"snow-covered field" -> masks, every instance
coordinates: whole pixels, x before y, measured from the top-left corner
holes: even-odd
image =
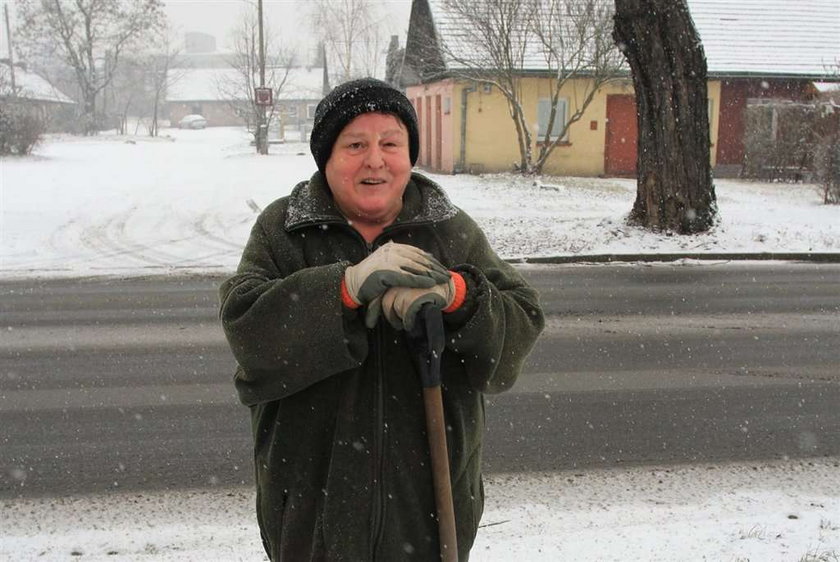
[[[149,139],[142,137],[50,138],[31,157],[0,159],[0,279],[62,276],[221,273],[232,270],[258,210],[309,176],[315,168],[306,144],[273,145],[270,157],[255,157],[244,132],[231,129],[209,129],[201,131],[166,130],[167,138]],[[492,475],[487,482],[487,507],[472,559],[479,562],[586,560],[840,561],[840,458],[807,461],[781,460],[774,463],[622,468],[537,474]],[[716,184],[722,222],[709,234],[693,237],[656,235],[625,226],[623,220],[633,203],[633,180],[545,177],[536,182],[509,175],[479,176],[433,176],[485,229],[495,247],[505,258],[612,253],[840,252],[840,208],[823,206],[816,186],[718,180]],[[262,560],[251,488],[211,489],[175,492],[113,493],[106,495],[1,501],[0,560]]]
[[[50,138],[31,157],[2,159],[0,277],[163,274],[178,272],[225,272],[234,268],[258,210],[291,190],[298,181],[309,178],[315,167],[306,144],[273,145],[270,157],[255,156],[244,131],[224,128],[200,130],[165,130],[167,138],[151,139],[144,137]],[[840,252],[840,207],[822,205],[817,186],[718,180],[716,186],[722,222],[709,234],[692,237],[656,235],[623,224],[635,197],[635,180],[584,178],[542,178],[536,182],[513,175],[469,176],[434,176],[457,204],[466,210],[483,226],[496,250],[506,258],[598,254],[738,252]]]

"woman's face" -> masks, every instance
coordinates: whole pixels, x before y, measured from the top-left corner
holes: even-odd
[[[340,133],[333,147],[331,155],[325,166],[326,179],[339,209],[349,220],[382,227],[394,222],[402,207],[402,197],[411,174],[408,130],[399,118],[391,114],[375,113],[364,113],[352,120]]]

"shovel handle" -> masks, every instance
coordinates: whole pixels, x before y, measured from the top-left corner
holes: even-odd
[[[412,330],[407,333],[408,340],[412,351],[413,358],[424,388],[429,388],[441,385],[441,357],[445,344],[445,334],[441,310],[430,304],[424,304],[418,312]]]
[[[413,328],[407,335],[416,367],[422,381],[427,433],[429,447],[438,524],[441,561],[446,562],[458,562],[457,536],[450,474],[441,386],[441,357],[445,344],[445,337],[442,314],[439,308],[425,304],[418,313]]]
[[[442,562],[458,562],[458,556],[456,526],[447,449],[445,424],[443,416],[442,394],[440,386],[423,388],[427,430],[432,468],[434,489],[439,531],[441,558]]]

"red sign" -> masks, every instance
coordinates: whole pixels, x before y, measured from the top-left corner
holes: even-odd
[[[261,106],[269,106],[273,105],[273,92],[271,88],[265,87],[257,87],[254,89],[255,101],[256,105]]]

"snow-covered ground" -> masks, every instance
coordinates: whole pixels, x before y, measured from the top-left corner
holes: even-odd
[[[805,461],[779,461],[771,463],[622,468],[530,474],[493,475],[486,479],[487,506],[471,558],[475,562],[639,561],[788,562],[836,562],[840,557],[840,458]],[[123,493],[80,497],[0,501],[0,559],[12,561],[36,560],[131,561],[248,561],[265,560],[253,511],[254,493],[249,487],[171,492]]]
[[[168,138],[151,139],[144,137],[51,138],[32,157],[2,159],[0,278],[33,276],[126,275],[183,272],[222,272],[234,269],[258,209],[290,191],[297,181],[308,178],[316,167],[305,143],[274,145],[270,157],[255,156],[244,131],[224,128],[200,130],[164,130]],[[840,207],[823,205],[816,185],[779,184],[718,180],[716,186],[722,222],[710,234],[688,237],[654,234],[623,224],[635,197],[635,180],[584,178],[541,178],[538,182],[513,175],[469,176],[435,175],[457,205],[465,209],[483,226],[496,250],[505,257],[524,257],[593,254],[740,252],[840,252]]]
[[[257,212],[315,169],[306,144],[273,145],[270,157],[255,157],[244,132],[231,129],[209,129],[201,131],[166,130],[167,138],[149,139],[142,137],[50,138],[31,157],[0,159],[0,279],[62,276],[221,273],[233,270]],[[472,559],[479,562],[586,560],[840,561],[840,459],[716,465],[622,468],[535,474],[492,475],[487,482],[487,506]],[[716,184],[722,222],[709,234],[692,237],[656,235],[623,224],[634,200],[633,180],[545,177],[536,182],[511,175],[433,177],[483,226],[498,252],[507,258],[612,253],[840,252],[840,208],[823,206],[816,186],[718,180]],[[0,560],[259,560],[263,557],[253,513],[251,488],[209,489],[1,501],[0,509]]]

